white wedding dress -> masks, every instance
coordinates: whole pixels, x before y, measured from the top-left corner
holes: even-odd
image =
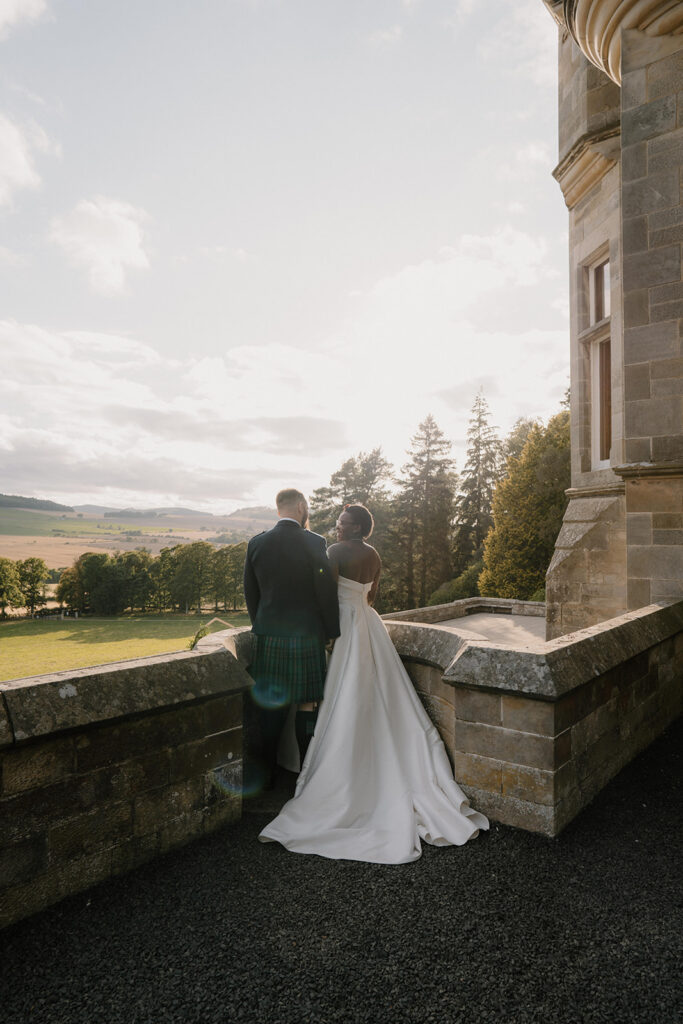
[[[259,835],[261,842],[277,841],[293,852],[378,863],[407,863],[421,856],[421,839],[436,846],[462,845],[489,825],[486,817],[472,809],[453,777],[444,745],[427,715],[378,614],[366,601],[371,585],[339,577],[340,637],[335,641],[316,727],[293,797]]]

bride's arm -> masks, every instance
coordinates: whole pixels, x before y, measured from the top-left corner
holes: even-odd
[[[382,566],[379,554],[375,552],[377,556],[377,567],[373,579],[371,588],[368,594],[368,604],[372,606],[373,605],[377,595]]]

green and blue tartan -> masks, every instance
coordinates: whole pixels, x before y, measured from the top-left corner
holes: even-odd
[[[278,637],[255,634],[255,649],[249,672],[254,681],[252,697],[260,705],[271,708],[291,704],[323,700],[326,665],[325,643],[317,638],[305,637]]]

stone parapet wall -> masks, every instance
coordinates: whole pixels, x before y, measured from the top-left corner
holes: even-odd
[[[221,646],[209,643],[206,649],[18,680],[0,686],[0,927],[11,923],[203,834],[241,815],[242,696],[251,681],[236,659]]]
[[[382,616],[383,619],[393,621],[405,621],[417,623],[436,623],[480,613],[505,614],[539,617],[545,617],[545,605],[541,602],[536,602],[502,598],[489,598],[476,596],[439,605],[388,613]]]
[[[454,764],[456,779],[476,807],[494,820],[551,836],[557,835],[624,765],[665,729],[683,711],[683,602],[666,606],[650,606],[552,641],[511,648],[476,639],[450,628],[388,621],[389,631],[432,721],[436,724]]]

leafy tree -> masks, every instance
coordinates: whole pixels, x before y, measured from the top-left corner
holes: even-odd
[[[143,612],[146,610],[152,598],[154,587],[151,575],[151,568],[154,561],[149,551],[144,548],[140,548],[130,551],[125,551],[117,554],[116,561],[120,567],[123,589],[122,599],[124,600],[124,607],[129,607],[133,610],[138,609]]]
[[[563,411],[550,419],[546,427],[541,424],[533,424],[520,456],[509,460],[506,477],[497,485],[493,503],[494,526],[485,543],[483,571],[478,581],[482,595],[528,599],[542,587],[567,503],[565,492],[570,483],[569,412]]]
[[[185,606],[186,613],[193,604],[196,608],[197,614],[201,614],[202,598],[211,593],[214,547],[204,540],[181,546],[177,550],[175,571],[172,583],[172,596],[175,602]]]
[[[2,618],[6,618],[6,607],[11,606],[17,608],[24,605],[24,596],[22,592],[20,574],[16,563],[8,558],[0,557],[0,607]]]
[[[451,444],[445,437],[432,416],[428,416],[419,426],[408,450],[409,460],[402,468],[399,494],[394,504],[396,512],[391,529],[390,568],[395,579],[396,595],[403,607],[423,606],[429,594],[445,579],[451,575],[451,548],[455,485],[457,480],[451,455]]]
[[[85,597],[83,586],[82,577],[76,565],[75,565],[64,570],[61,575],[56,590],[56,596],[58,601],[74,611],[83,612],[85,605]]]
[[[460,481],[460,487],[455,506],[454,570],[459,576],[472,563],[481,559],[484,541],[493,523],[491,508],[495,486],[500,476],[501,462],[501,443],[494,429],[489,423],[490,413],[486,400],[481,392],[476,396],[472,409],[467,435],[467,459]]]
[[[182,545],[177,545],[172,548],[163,548],[150,567],[151,599],[156,609],[161,611],[172,606],[173,602],[173,582],[176,570],[177,553]]]
[[[229,607],[235,610],[244,606],[245,602],[243,587],[243,575],[247,546],[246,542],[225,546],[215,551],[213,557],[213,588],[216,613],[219,609],[220,602],[224,611],[228,611]]]
[[[45,585],[49,575],[49,571],[44,560],[36,557],[31,557],[25,560],[16,562],[20,580],[20,584],[25,606],[32,616],[37,606],[46,604]]]
[[[459,576],[441,585],[430,597],[427,603],[429,606],[443,604],[479,595],[478,579],[483,569],[483,561],[478,561],[473,564]]]

